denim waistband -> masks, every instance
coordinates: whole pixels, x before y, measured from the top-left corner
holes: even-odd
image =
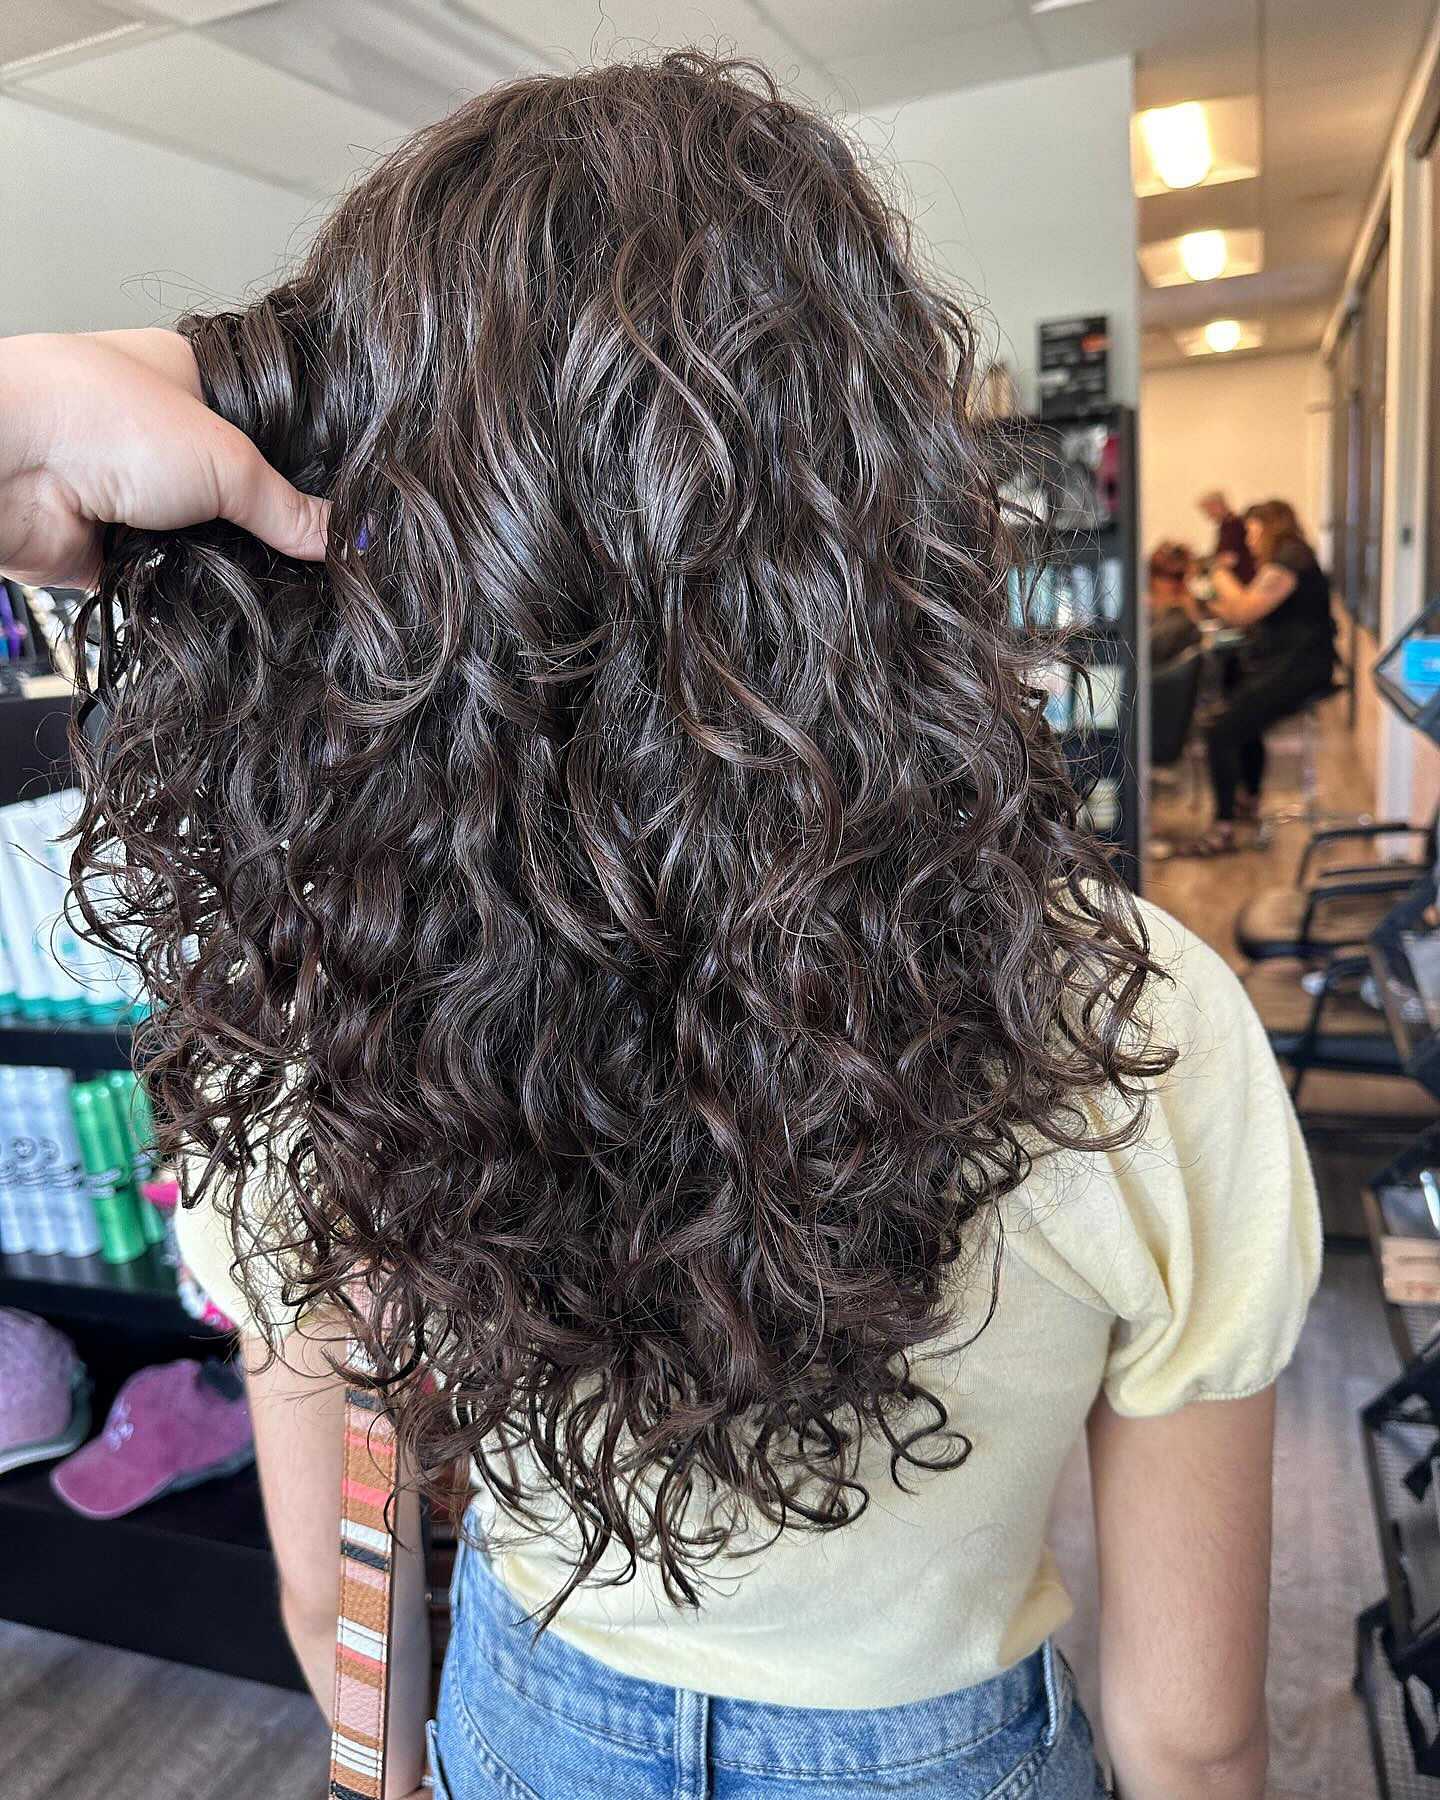
[[[977,1686],[913,1703],[861,1710],[796,1707],[720,1697],[703,1698],[709,1758],[715,1766],[777,1774],[844,1775],[922,1763],[974,1747],[1036,1706],[1048,1706],[1047,1741],[1058,1727],[1059,1683],[1049,1645],[1018,1665]],[[538,1708],[585,1734],[653,1754],[668,1755],[688,1733],[698,1697],[685,1691],[617,1671],[547,1631],[535,1642],[533,1625],[478,1550],[464,1548],[455,1571],[455,1621],[450,1655],[462,1671],[472,1657],[482,1658],[499,1678]]]

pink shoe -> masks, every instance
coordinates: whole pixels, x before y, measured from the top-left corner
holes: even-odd
[[[254,1460],[251,1427],[244,1393],[233,1399],[205,1376],[202,1364],[186,1359],[141,1370],[121,1387],[102,1434],[50,1473],[54,1491],[76,1511],[93,1518],[116,1518],[166,1494],[238,1471]]]
[[[90,1429],[89,1382],[70,1341],[38,1316],[18,1310],[0,1307],[0,1473],[66,1455],[83,1442]]]

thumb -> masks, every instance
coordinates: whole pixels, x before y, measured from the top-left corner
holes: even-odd
[[[229,426],[216,466],[218,515],[247,530],[284,555],[317,562],[325,557],[330,508],[329,502],[301,492],[267,462],[243,432]]]

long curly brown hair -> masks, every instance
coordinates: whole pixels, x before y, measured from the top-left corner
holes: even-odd
[[[1135,1010],[1154,968],[1135,906],[1090,840],[1006,605],[1007,542],[982,429],[967,416],[973,326],[912,257],[905,226],[833,126],[782,97],[761,70],[689,54],[500,86],[406,143],[342,201],[295,277],[241,310],[184,320],[210,403],[334,513],[326,565],[293,564],[223,522],[167,534],[119,533],[93,610],[103,637],[77,852],[92,928],[137,959],[155,1009],[140,1039],[169,1150],[200,1146],[234,1226],[239,1279],[259,1298],[258,1254],[283,1262],[291,1303],[354,1313],[402,1432],[429,1481],[463,1451],[510,1515],[537,1520],[542,1487],[574,1516],[577,1581],[609,1550],[657,1562],[673,1599],[697,1600],[701,1568],[743,1518],[773,1527],[842,1527],[868,1499],[855,1474],[861,1439],[889,1443],[891,1474],[958,1466],[970,1446],[924,1378],[924,1345],[953,1323],[954,1265],[1042,1146],[1102,1149],[1135,1136],[1149,1079],[1169,1065]]]

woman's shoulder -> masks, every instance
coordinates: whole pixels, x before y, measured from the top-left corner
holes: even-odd
[[[1284,1082],[1261,1024],[1238,977],[1217,953],[1165,911],[1139,903],[1156,968],[1141,1013],[1153,1039],[1175,1050],[1175,1064],[1149,1086],[1142,1130],[1132,1142],[1107,1152],[1040,1152],[1030,1178],[1001,1207],[1008,1249],[1050,1284],[1115,1319],[1112,1398],[1126,1411],[1164,1410],[1198,1396],[1247,1391],[1272,1378],[1292,1345],[1319,1269],[1320,1225],[1308,1160]]]

